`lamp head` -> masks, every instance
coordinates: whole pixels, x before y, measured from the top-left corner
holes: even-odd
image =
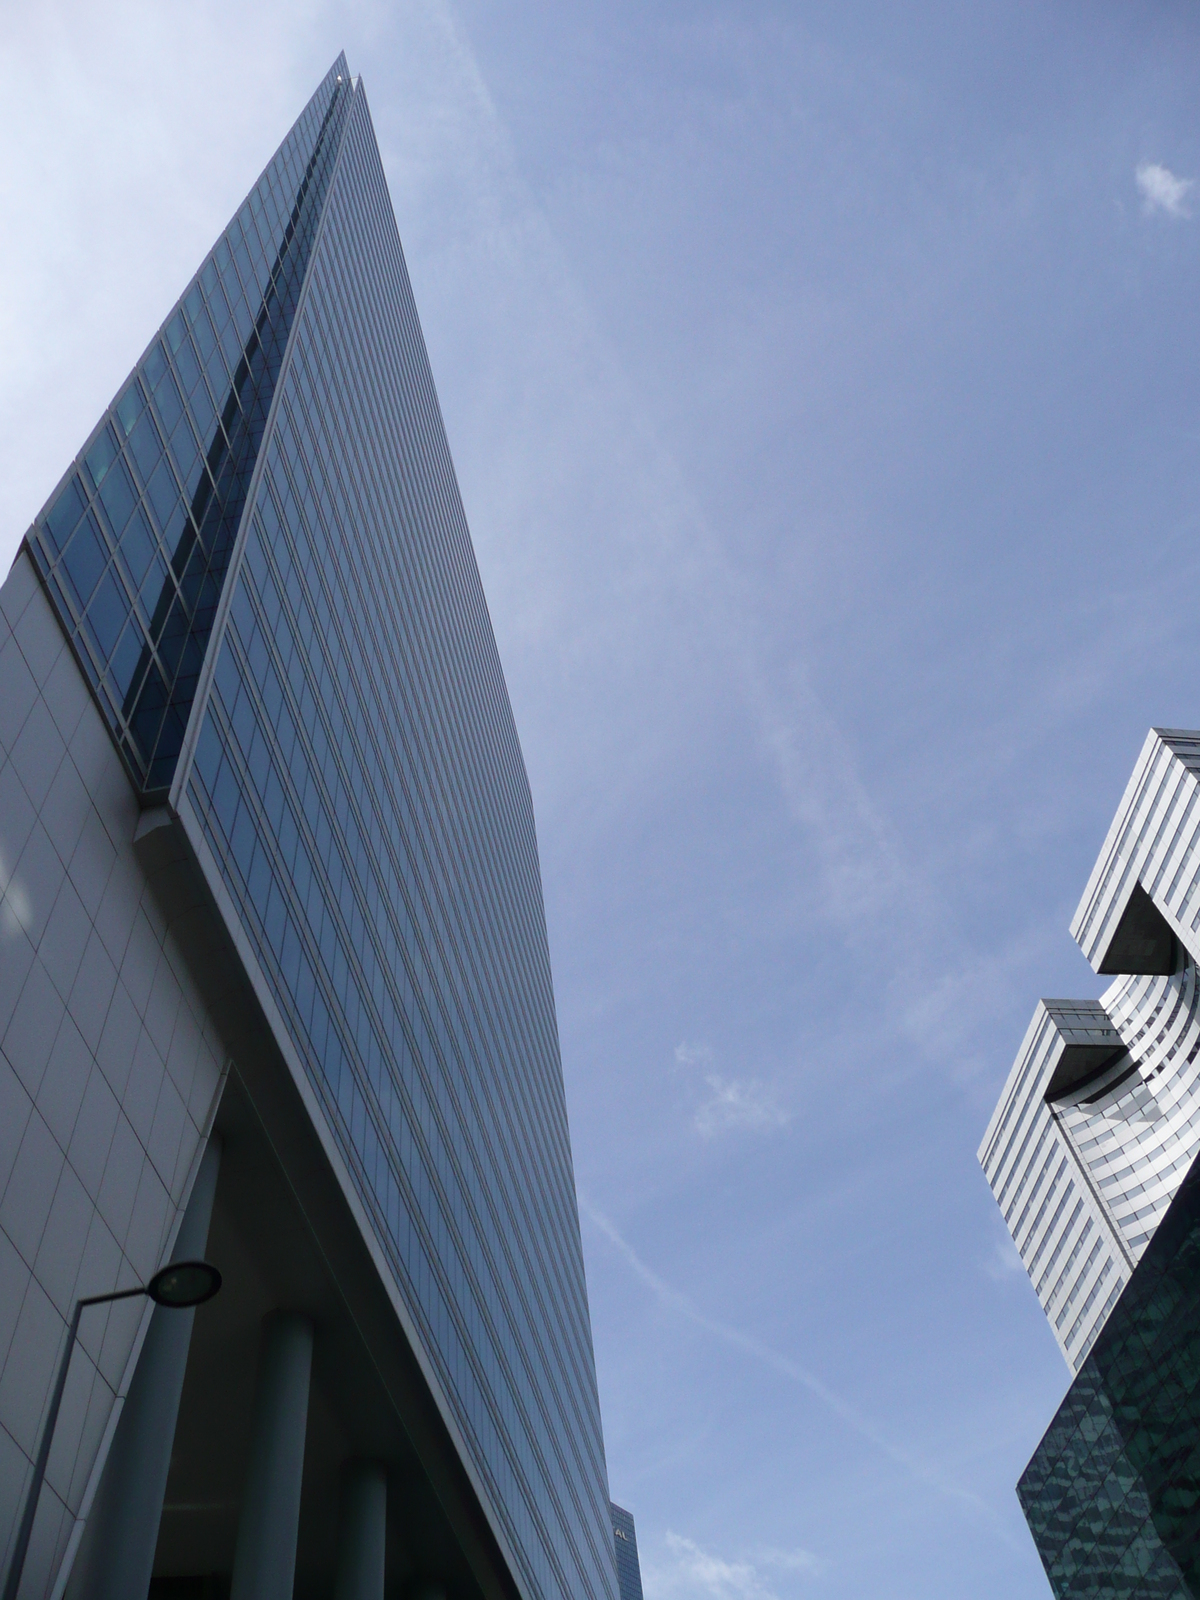
[[[146,1293],[158,1305],[179,1309],[195,1307],[212,1298],[220,1289],[223,1280],[217,1268],[204,1261],[183,1261],[168,1264],[153,1275],[146,1287]]]

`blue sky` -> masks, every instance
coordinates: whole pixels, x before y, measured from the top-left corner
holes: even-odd
[[[974,1160],[981,1132],[1038,996],[1100,992],[1066,927],[1148,726],[1200,726],[1198,589],[1200,18],[1189,4],[841,4],[417,3],[44,3],[0,12],[6,100],[0,123],[0,560],[6,560],[61,471],[340,46],[367,87],[534,789],[613,1495],[636,1515],[648,1600],[847,1600],[863,1596],[1016,1600],[1049,1593],[1012,1490],[1069,1377]]]

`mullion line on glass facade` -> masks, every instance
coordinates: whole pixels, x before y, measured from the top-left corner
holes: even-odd
[[[531,1331],[535,1330],[537,1325],[533,1319],[529,1319],[529,1325]],[[581,1422],[582,1420],[580,1417],[578,1420]],[[548,1419],[546,1419],[547,1423],[548,1425]]]
[[[461,630],[461,627],[459,627],[459,618],[453,618],[453,626],[456,627],[456,630]]]
[[[440,1257],[435,1240],[430,1240],[430,1255],[436,1263]],[[453,1229],[453,1224],[451,1224],[450,1214],[446,1213],[445,1206],[443,1206],[443,1216],[446,1220],[446,1224],[452,1235],[457,1231]],[[431,1177],[435,1175],[435,1167],[434,1163],[427,1162],[426,1165]],[[502,1347],[498,1347],[498,1360],[502,1360]],[[487,1316],[485,1307],[480,1307],[480,1314]],[[419,1128],[419,1120],[414,1124],[414,1128]],[[449,1151],[452,1146],[448,1146]],[[362,1082],[359,1087],[362,1088]]]
[[[330,1100],[331,1086],[319,1078],[315,1086],[330,1116],[331,1125],[336,1128],[351,1168],[359,1177],[364,1201],[369,1211],[379,1222],[381,1239],[401,1280],[410,1282],[408,1266],[393,1244],[389,1219],[382,1213],[373,1183],[364,1169],[362,1156],[354,1141],[342,1131],[345,1125],[342,1110],[336,1098]],[[436,1271],[440,1253],[437,1238],[418,1221],[428,1212],[427,1198],[410,1196],[411,1203],[404,1209],[408,1226],[424,1237],[420,1257],[426,1272]],[[502,1480],[497,1484],[494,1449],[482,1464],[486,1478],[500,1490],[502,1509],[512,1505],[513,1484]],[[428,1327],[427,1311],[428,1293],[418,1287],[411,1304],[420,1321]],[[496,1435],[496,1442],[507,1451],[506,1439],[516,1444],[516,1436],[512,1434],[510,1418],[509,1429]],[[392,1169],[392,1181],[398,1183],[407,1169],[402,1162]],[[410,1139],[417,1140],[420,1126],[418,1118],[410,1120]],[[477,1390],[479,1401],[486,1409],[490,1404],[485,1387],[479,1386]],[[472,1409],[466,1419],[477,1427],[483,1419]],[[427,1163],[425,1169],[426,1188],[431,1180],[432,1166]],[[441,1350],[441,1340],[435,1337],[433,1347],[435,1354]],[[360,1095],[363,1091],[362,1082],[356,1079],[355,1088]],[[511,1476],[516,1467],[509,1461],[506,1473]],[[537,1561],[538,1570],[545,1576],[544,1561]],[[288,1009],[286,988],[280,996]],[[524,1508],[518,1501],[514,1509],[519,1513]],[[532,1554],[538,1554],[536,1545]]]
[[[421,379],[426,379],[427,369],[427,364],[424,358],[424,348],[418,353],[410,347],[411,365],[418,370],[421,375]],[[430,470],[431,477],[442,477],[442,498],[440,501],[444,516],[446,511],[445,500],[445,478],[430,466],[429,458],[425,457],[427,466]],[[461,635],[461,621],[459,621],[459,614],[451,608],[451,624]],[[418,385],[419,394],[423,400],[427,400],[427,391],[429,388],[426,381],[421,381]],[[523,763],[520,763],[520,780],[528,788],[528,779],[525,778],[525,770],[523,770]],[[510,757],[510,750],[512,750],[512,745],[510,741],[506,741],[506,750],[504,750],[505,757]],[[459,555],[459,547],[461,547],[461,539],[456,539],[453,543],[453,548]],[[448,526],[451,522],[456,523],[456,518],[448,518]],[[406,339],[406,330],[402,330],[402,339]],[[494,674],[488,674],[488,681],[489,683]],[[405,386],[404,394],[408,394],[408,386]],[[438,414],[438,421],[440,421],[440,414]],[[488,622],[488,629],[490,629],[490,622]],[[459,531],[457,526],[455,531]]]
[[[600,1436],[530,793],[395,231],[363,97],[352,94],[256,476],[193,746],[187,811],[228,886],[423,1334],[500,1520],[509,1530],[533,1592],[609,1593],[611,1556]],[[282,210],[270,185],[239,214],[230,267],[261,285],[266,240]],[[210,378],[229,343],[225,302],[210,281],[194,324],[197,359]],[[276,731],[265,697],[288,708]]]
[[[421,1133],[422,1120],[410,1110],[406,1114],[410,1137],[419,1145],[424,1145]],[[333,1020],[341,1014],[340,1004],[330,990],[326,992],[326,1006]],[[427,1147],[423,1165],[428,1180],[436,1182],[436,1166]],[[375,1130],[388,1141],[392,1142],[392,1136],[385,1117],[381,1114]],[[242,783],[242,798],[252,797],[256,810],[261,803],[253,786]],[[355,1055],[348,1042],[352,1036],[347,1032],[344,1036],[343,1051],[348,1061]],[[393,1171],[403,1174],[406,1170],[398,1149],[394,1147],[396,1162]],[[273,968],[274,960],[266,954],[269,947],[259,942],[265,964]],[[357,1084],[361,1093],[370,1089],[369,1079],[366,1083],[360,1077]],[[432,1255],[436,1258],[433,1235],[427,1235],[427,1241]],[[415,1062],[419,1059],[419,1053],[410,1039],[410,1052]],[[318,953],[309,948],[314,967],[319,966]],[[361,1163],[357,1150],[354,1150],[354,1166],[359,1167]],[[227,735],[225,742],[227,751],[233,746]],[[303,938],[303,920],[296,922]],[[415,1208],[412,1215],[419,1216],[419,1208]],[[225,727],[223,715],[219,722]],[[445,1216],[446,1207],[443,1203],[442,1210]],[[398,1084],[399,1089],[403,1092],[403,1084]],[[339,1121],[342,1114],[338,1111]]]

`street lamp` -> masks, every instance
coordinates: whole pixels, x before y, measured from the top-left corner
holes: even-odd
[[[204,1261],[184,1261],[169,1264],[154,1274],[147,1284],[107,1294],[83,1298],[76,1303],[64,1351],[60,1361],[51,1403],[43,1429],[33,1475],[27,1494],[17,1538],[3,1593],[3,1600],[16,1600],[66,1380],[70,1359],[76,1339],[82,1310],[87,1307],[145,1295],[158,1305],[172,1309],[193,1308],[212,1298],[221,1287],[222,1278],[217,1268]]]

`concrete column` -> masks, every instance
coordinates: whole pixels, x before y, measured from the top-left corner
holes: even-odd
[[[352,1465],[347,1474],[344,1487],[334,1600],[384,1600],[387,1492],[385,1471],[377,1464],[360,1462]]]
[[[264,1346],[259,1369],[249,1464],[236,1540],[230,1600],[292,1600],[300,1508],[309,1389],[314,1336],[312,1323],[301,1314],[281,1312],[266,1318]]]
[[[135,1369],[68,1588],[69,1600],[141,1600],[148,1593],[195,1311],[155,1307]],[[214,1135],[205,1149],[172,1254],[172,1261],[204,1258],[221,1156],[221,1141]]]

